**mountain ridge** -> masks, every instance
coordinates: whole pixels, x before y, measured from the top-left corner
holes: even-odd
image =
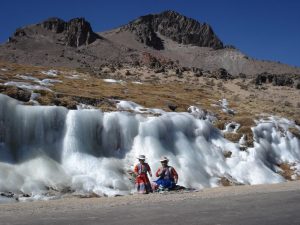
[[[163,58],[177,63],[179,67],[194,67],[203,70],[212,72],[222,68],[226,70],[231,74],[235,76],[242,74],[249,76],[265,73],[278,74],[300,74],[300,68],[270,61],[256,60],[244,54],[237,49],[225,46],[208,24],[199,22],[195,20],[182,15],[174,11],[169,10],[158,14],[151,14],[140,17],[122,26],[112,30],[101,32],[94,32],[89,22],[82,18],[78,18],[72,19],[66,22],[58,18],[51,18],[36,24],[17,29],[13,36],[10,37],[8,42],[0,45],[0,60],[18,63],[48,66],[62,66],[74,68],[93,68],[109,64],[113,65],[124,64],[137,65],[135,64],[143,65],[143,55],[146,52],[158,58]]]

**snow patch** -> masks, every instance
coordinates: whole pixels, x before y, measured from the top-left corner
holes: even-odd
[[[56,77],[58,75],[58,71],[56,70],[50,70],[46,71],[41,71],[42,74],[49,76]]]
[[[38,85],[34,85],[24,82],[15,82],[12,81],[4,83],[5,86],[15,86],[23,89],[36,90],[46,90],[52,92],[52,90],[43,86]]]
[[[233,133],[236,133],[239,128],[240,128],[240,124],[236,122],[230,122],[229,124],[228,122],[225,126],[225,130],[224,128],[223,132]]]
[[[152,108],[146,108],[142,106],[131,101],[127,101],[123,100],[122,101],[118,101],[118,104],[117,102],[116,106],[119,111],[132,111],[138,113],[145,113],[158,114],[162,114],[167,113],[164,110]]]
[[[124,81],[122,80],[108,79],[103,79],[104,82],[111,83],[124,83]]]
[[[218,103],[219,104],[212,104],[212,106],[221,107],[221,110],[225,113],[233,115],[237,114],[236,113],[232,108],[231,110],[228,106],[228,102],[227,99],[221,99],[223,100],[219,100]]]

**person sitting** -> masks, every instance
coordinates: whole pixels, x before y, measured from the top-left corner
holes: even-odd
[[[145,194],[149,194],[147,193],[152,192],[152,189],[151,184],[147,175],[148,172],[151,178],[152,176],[152,174],[151,169],[148,163],[145,162],[146,158],[144,155],[139,155],[139,157],[137,158],[139,161],[139,162],[134,168],[134,172],[136,176],[136,180],[135,182],[136,188],[138,193]]]
[[[169,161],[167,157],[163,156],[160,161],[162,166],[157,170],[156,175],[159,179],[155,181],[155,186],[154,184],[155,189],[159,189],[164,190],[173,189],[175,188],[178,181],[178,175],[176,171],[173,167],[169,166],[168,163]]]

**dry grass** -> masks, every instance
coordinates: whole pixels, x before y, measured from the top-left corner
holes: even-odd
[[[292,175],[296,174],[295,173],[295,170],[293,169],[291,169],[291,165],[290,165],[287,163],[283,163],[278,166],[283,170],[279,173],[287,180],[292,180],[292,177],[291,179]]]
[[[165,75],[157,73],[144,67],[131,67],[127,66],[120,68],[102,68],[101,74],[93,74],[87,69],[81,69],[76,71],[65,68],[50,68],[15,64],[0,62],[0,68],[7,68],[9,71],[0,71],[0,81],[4,82],[13,80],[18,81],[22,81],[14,76],[17,74],[27,74],[41,79],[48,78],[47,76],[42,74],[41,71],[52,69],[60,71],[59,76],[54,78],[63,81],[63,83],[55,83],[53,87],[50,87],[55,93],[41,93],[42,95],[38,101],[42,104],[58,104],[69,107],[73,107],[76,102],[74,97],[83,97],[98,100],[96,106],[100,108],[104,111],[109,111],[116,110],[115,106],[108,100],[113,99],[122,99],[132,101],[149,108],[160,108],[169,112],[168,103],[178,106],[175,111],[179,112],[186,111],[190,105],[199,106],[204,109],[213,113],[217,116],[218,120],[214,125],[220,129],[224,129],[224,124],[233,121],[240,122],[241,126],[236,135],[231,135],[232,140],[237,140],[242,134],[246,134],[250,145],[253,139],[252,134],[251,127],[255,125],[253,120],[257,114],[267,113],[285,117],[296,120],[300,117],[300,108],[297,106],[300,90],[287,88],[277,89],[271,86],[264,90],[255,89],[255,86],[244,80],[229,81],[225,82],[203,77],[197,77],[191,72],[184,72],[184,76],[179,79],[173,70],[165,71]],[[220,108],[210,105],[225,97],[229,102],[229,107],[237,111],[236,115],[229,115],[222,112]],[[124,83],[109,83],[102,81],[103,78],[121,79],[125,81]],[[80,79],[70,79],[66,76],[71,74],[76,74],[80,76]],[[144,84],[134,84],[130,81],[140,81]],[[283,92],[280,97],[275,97],[274,93],[279,93]],[[289,96],[289,99],[284,98],[283,96]]]

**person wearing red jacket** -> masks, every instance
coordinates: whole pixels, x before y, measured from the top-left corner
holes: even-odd
[[[152,191],[151,183],[150,182],[147,174],[148,172],[151,178],[152,176],[152,174],[151,169],[148,163],[145,162],[146,158],[144,155],[140,155],[137,159],[139,160],[139,162],[134,168],[134,172],[136,176],[135,187],[136,185],[137,192],[143,194],[147,194]]]

